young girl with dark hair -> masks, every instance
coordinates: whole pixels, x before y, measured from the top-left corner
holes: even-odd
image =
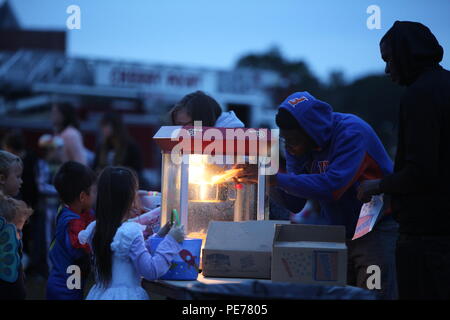
[[[165,237],[158,247],[153,257],[149,251],[149,244],[144,240],[143,231],[146,227],[130,220],[133,216],[133,210],[138,200],[138,183],[136,175],[130,169],[122,167],[106,167],[100,175],[97,188],[96,221],[90,224],[87,229],[79,234],[80,242],[89,243],[93,251],[96,282],[87,296],[87,300],[145,300],[149,298],[146,292],[141,286],[141,277],[151,280],[159,278],[169,270],[173,258],[179,253],[184,237],[184,227],[167,225],[158,232],[157,236]]]
[[[237,128],[244,127],[244,125],[237,117],[233,111],[223,112],[219,104],[215,99],[201,91],[196,91],[183,97],[169,112],[171,119],[173,125],[189,126],[193,126],[195,121],[202,121],[202,126],[209,127],[214,127]]]

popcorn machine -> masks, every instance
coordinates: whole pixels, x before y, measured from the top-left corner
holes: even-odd
[[[243,168],[235,167],[236,161],[260,167],[267,163],[270,156],[270,136],[267,129],[190,127],[170,126],[165,126],[160,128],[153,138],[162,150],[162,181],[161,226],[170,220],[174,208],[180,213],[180,223],[184,224],[187,237],[206,239],[209,221],[239,221],[268,219],[268,185],[265,176],[258,171],[258,183],[252,184],[240,184],[235,175]]]

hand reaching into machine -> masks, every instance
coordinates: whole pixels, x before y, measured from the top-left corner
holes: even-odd
[[[241,169],[241,170],[237,172],[234,178],[240,183],[249,184],[254,184],[258,182],[258,166],[255,164],[238,164],[233,167],[233,169]]]
[[[258,183],[258,166],[255,164],[238,164],[233,167],[233,169],[241,169],[243,170],[238,171],[234,178],[236,182],[246,184],[254,184]],[[274,186],[276,183],[276,175],[270,175],[268,180],[266,180],[267,182],[270,186]]]

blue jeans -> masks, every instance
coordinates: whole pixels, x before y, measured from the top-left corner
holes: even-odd
[[[379,221],[372,231],[360,238],[355,240],[347,240],[348,254],[348,261],[347,284],[367,289],[367,280],[374,272],[367,272],[368,267],[372,265],[379,266],[381,274],[381,289],[374,289],[377,293],[380,299],[398,299],[397,278],[396,273],[395,250],[398,237],[398,225],[392,217],[388,216]]]

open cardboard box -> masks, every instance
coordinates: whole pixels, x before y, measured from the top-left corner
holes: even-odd
[[[288,282],[295,282],[307,284],[330,285],[336,285],[345,286],[347,274],[347,248],[345,242],[345,226],[303,225],[291,224],[289,225],[276,225],[273,243],[273,247],[271,269],[271,277],[272,281]]]
[[[263,221],[229,222],[215,221],[209,223],[208,233],[202,255],[203,259],[203,276],[208,277],[224,277],[269,279],[282,282],[295,282],[309,284],[338,285],[346,286],[347,266],[347,248],[345,242],[345,227],[341,226],[303,225],[293,225],[288,221],[281,221],[267,220]]]
[[[216,221],[210,221],[206,241],[202,254],[203,275],[207,277],[226,277],[270,279],[271,275],[271,259],[273,242],[275,230],[275,225],[289,224],[289,221],[263,220],[259,221],[232,222]]]

